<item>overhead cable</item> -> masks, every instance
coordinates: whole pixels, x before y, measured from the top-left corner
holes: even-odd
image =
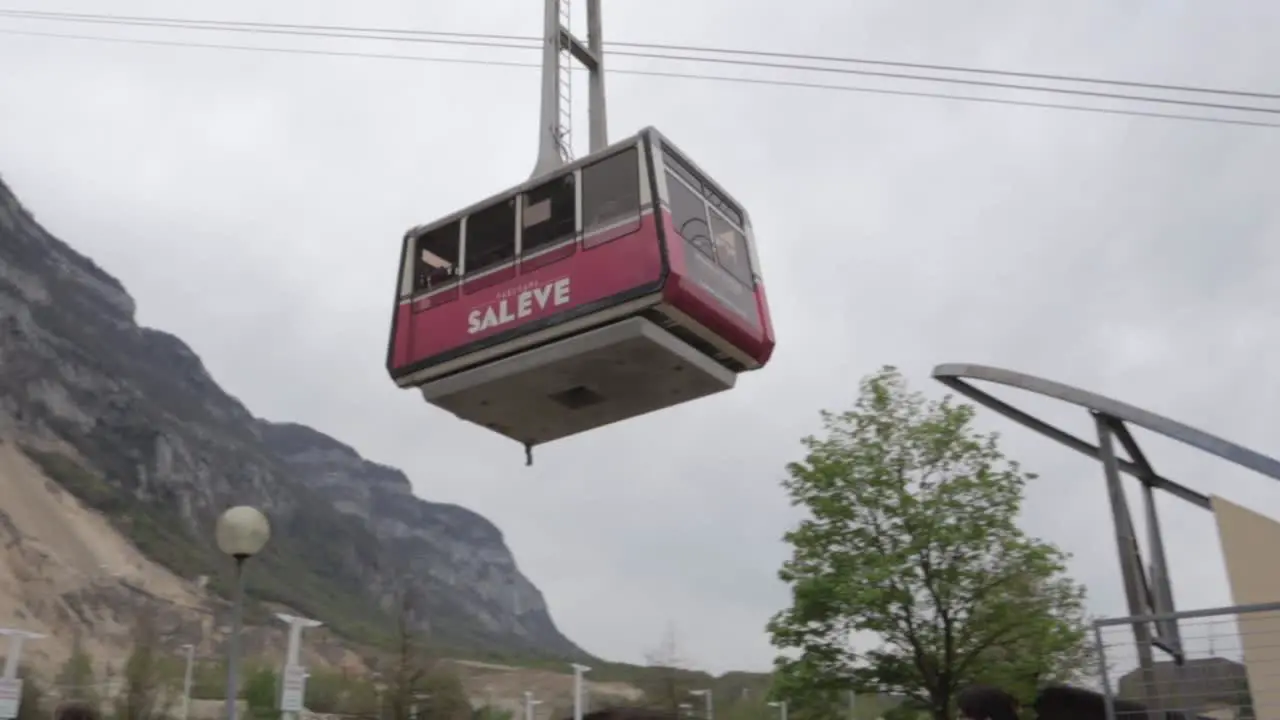
[[[494,41],[493,47],[539,48],[543,39],[535,36],[352,26],[216,20],[92,13],[80,13],[0,8],[0,15],[18,17],[123,24],[168,26],[168,24],[215,29],[255,30],[265,32],[273,29],[299,31],[291,34],[323,34],[330,37],[346,37],[350,34],[377,39],[446,43],[448,38]],[[1026,72],[952,65],[920,63],[865,58],[661,43],[606,41],[606,47],[621,47],[822,62],[841,64],[867,65],[1092,84],[1194,93],[1280,100],[1280,94],[1231,89],[1110,79],[1075,75]],[[610,54],[632,54],[615,50]],[[635,54],[641,58],[652,55]]]
[[[987,97],[774,79],[724,76],[611,67],[609,73],[618,74],[808,89],[949,100],[978,103],[1062,110],[1111,115],[1142,117],[1232,125],[1275,128],[1280,127],[1280,123],[1234,118],[1176,114],[1117,108],[1110,108]],[[472,58],[450,58],[384,53],[210,43],[58,33],[0,28],[0,34],[126,44],[337,57],[360,58],[486,66],[538,68],[539,63]]]

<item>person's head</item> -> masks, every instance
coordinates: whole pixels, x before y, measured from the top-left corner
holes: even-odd
[[[962,720],[1018,720],[1019,704],[1016,698],[1009,693],[997,687],[980,685],[975,685],[967,688],[958,694],[956,701],[958,713]]]
[[[55,720],[100,720],[100,715],[97,710],[90,706],[82,703],[69,703],[58,708],[55,716]]]

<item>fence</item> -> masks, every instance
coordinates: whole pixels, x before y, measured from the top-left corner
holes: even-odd
[[[1093,623],[1103,691],[1106,697],[1106,720],[1140,720],[1175,717],[1165,713],[1181,713],[1184,717],[1211,720],[1280,720],[1280,602],[1107,619]],[[1181,663],[1172,658],[1152,662],[1152,651],[1138,646],[1133,639],[1134,625],[1176,623],[1180,636]]]

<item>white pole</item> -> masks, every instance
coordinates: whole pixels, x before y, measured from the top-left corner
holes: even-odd
[[[13,628],[4,628],[0,630],[0,635],[7,635],[9,639],[3,673],[3,683],[16,695],[15,714],[21,706],[22,681],[17,678],[20,662],[21,653],[24,641],[28,639],[38,639],[45,636],[40,634]]]
[[[534,708],[536,705],[541,704],[541,701],[535,700],[531,691],[524,691],[524,720],[534,720]]]
[[[284,668],[281,673],[281,693],[278,699],[285,717],[293,720],[297,720],[298,712],[294,710],[285,710],[283,707],[285,680],[291,668],[297,668],[300,664],[300,648],[303,629],[319,627],[324,623],[319,621],[282,613],[276,613],[277,618],[289,625],[289,631]],[[305,677],[303,681],[305,688]]]
[[[706,720],[713,720],[713,697],[712,689],[707,689],[692,691],[690,694],[703,697],[705,704],[705,716]]]
[[[788,705],[786,701],[778,701],[776,702],[770,702],[769,705],[779,709],[779,720],[787,720],[788,710]]]
[[[573,720],[582,720],[584,711],[584,674],[590,671],[590,667],[576,663],[571,665],[574,671],[574,683],[573,716]]]
[[[24,635],[17,633],[11,633],[9,638],[3,674],[4,679],[9,680],[16,678],[24,639]]]
[[[195,648],[193,644],[186,644],[182,646],[186,652],[186,662],[184,675],[183,690],[182,712],[181,716],[182,720],[188,720],[189,716],[191,692],[193,673],[194,652]]]

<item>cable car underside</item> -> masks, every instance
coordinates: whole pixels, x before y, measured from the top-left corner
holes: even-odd
[[[533,446],[733,388],[737,374],[644,317],[633,316],[423,384],[419,387],[425,399],[465,420],[479,424],[525,445],[528,453]]]

